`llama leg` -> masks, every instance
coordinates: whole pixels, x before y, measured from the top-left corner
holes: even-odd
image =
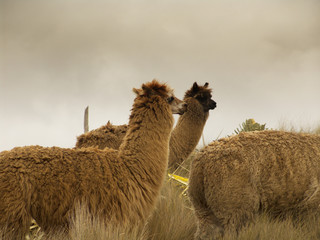
[[[305,193],[305,197],[303,201],[299,203],[297,207],[292,209],[292,211],[291,215],[299,217],[312,216],[318,215],[319,213],[320,207],[319,202],[320,204],[320,184],[319,179],[315,178],[313,179],[312,179],[311,183],[308,189]],[[299,211],[296,210],[299,209]]]
[[[3,237],[3,239],[25,239],[25,235],[26,235],[28,231],[30,226],[31,220],[30,214],[27,213],[26,209],[26,205],[24,201],[19,198],[19,193],[12,191],[11,193],[5,192],[0,198],[0,232],[2,232],[0,238]]]
[[[67,215],[60,212],[59,209],[52,207],[46,208],[49,206],[43,206],[42,204],[42,207],[37,209],[33,209],[32,217],[33,217],[42,230],[46,235],[49,235],[55,232],[67,232],[68,230],[68,225],[69,227],[68,221],[69,217]]]
[[[231,236],[235,236],[239,233],[241,229],[247,225],[249,223],[253,221],[257,214],[257,212],[248,210],[250,211],[238,210],[240,211],[233,211],[233,213],[229,215],[226,214],[226,218],[225,216],[222,220],[224,222],[224,226],[225,232],[231,235]]]
[[[223,237],[225,233],[232,235],[237,235],[241,228],[254,219],[258,211],[258,208],[254,209],[228,209],[225,211],[221,211],[221,209],[210,209],[208,206],[207,208],[203,206],[200,209],[198,205],[197,209],[195,206],[195,213],[198,219],[197,230],[195,235],[195,239],[200,240],[219,239]]]
[[[198,220],[197,225],[197,230],[195,235],[195,239],[198,240],[214,239],[218,239],[222,237],[224,233],[224,230],[221,224],[214,214],[208,209],[195,209],[195,213],[197,217]]]
[[[246,209],[234,209],[230,211],[223,211],[219,210],[215,211],[202,209],[201,210],[197,209],[195,212],[198,219],[197,231],[195,235],[195,239],[200,240],[211,240],[220,239],[226,234],[233,236],[236,236],[239,232],[246,224],[254,219],[259,209],[254,210]]]
[[[222,225],[219,220],[214,214],[211,209],[208,205],[205,195],[203,180],[204,179],[202,167],[200,166],[193,167],[190,175],[189,184],[189,196],[194,208],[195,214],[197,218],[197,230],[195,235],[195,239],[200,240],[210,239],[214,239],[222,236],[224,232]],[[192,164],[196,165],[197,163],[195,162]]]
[[[253,189],[247,191],[239,189],[241,192],[234,190],[234,192],[230,192],[230,189],[226,189],[225,194],[212,194],[208,199],[206,198],[202,199],[193,194],[197,198],[192,200],[198,220],[198,226],[196,234],[196,239],[219,239],[226,233],[233,235],[235,235],[239,232],[241,228],[254,219],[259,210],[260,204],[258,196],[255,194]],[[198,185],[197,191],[200,186]]]
[[[211,202],[210,206],[212,211],[217,217],[219,221],[226,233],[233,235],[237,235],[242,228],[254,220],[259,211],[260,205],[260,201],[258,195],[254,193],[253,189],[247,191],[243,189],[239,189],[240,191],[229,192],[232,189],[227,189],[226,194],[227,198],[221,197],[220,202],[218,199],[216,204],[211,204],[215,202]]]

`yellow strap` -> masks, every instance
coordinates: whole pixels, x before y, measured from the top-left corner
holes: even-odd
[[[186,178],[173,174],[168,174],[169,177],[187,186],[188,184],[188,178]]]

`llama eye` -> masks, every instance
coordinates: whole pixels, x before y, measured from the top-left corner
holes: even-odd
[[[205,99],[205,97],[201,95],[199,95],[195,98],[198,99],[200,101],[204,101]]]
[[[172,96],[168,98],[167,99],[168,103],[171,103],[174,99],[174,97]]]

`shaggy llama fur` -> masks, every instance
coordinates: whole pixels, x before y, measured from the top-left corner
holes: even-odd
[[[158,196],[166,173],[168,157],[169,141],[174,121],[172,113],[182,114],[186,107],[182,101],[175,98],[171,89],[167,85],[154,81],[142,85],[142,89],[134,89],[136,96],[129,120],[128,131],[118,151],[110,149],[101,150],[96,148],[66,149],[55,147],[48,148],[37,146],[19,147],[0,153],[0,229],[7,229],[6,235],[11,235],[13,239],[23,239],[28,230],[31,218],[35,219],[40,227],[46,232],[61,228],[67,230],[70,218],[79,202],[87,205],[90,213],[114,227],[130,227],[144,222],[154,208]]]
[[[81,135],[77,137],[76,148],[87,147],[96,147],[100,149],[104,149],[106,147],[114,149],[119,149],[120,146],[127,131],[128,127],[127,125],[120,125],[116,126],[112,125],[108,120],[108,123],[97,129],[88,132]]]
[[[195,239],[217,239],[227,231],[233,233],[238,232],[240,228],[254,219],[257,214],[266,211],[275,217],[294,216],[302,216],[306,213],[319,211],[320,197],[320,136],[316,135],[275,131],[262,131],[258,132],[248,132],[215,141],[200,151],[192,163],[189,182],[189,195],[198,220],[198,228]]]
[[[186,159],[187,159],[192,152],[196,147],[198,143],[209,115],[209,110],[216,108],[216,102],[212,100],[211,90],[206,82],[204,86],[200,86],[195,82],[191,88],[185,93],[184,100],[187,104],[187,110],[183,115],[179,117],[178,121],[171,135],[169,155],[169,168],[175,169]],[[76,147],[88,147],[90,146],[94,147],[98,146],[101,150],[106,147],[117,149],[117,144],[120,144],[126,130],[126,125],[114,126],[109,123],[107,125],[81,135],[77,139]]]

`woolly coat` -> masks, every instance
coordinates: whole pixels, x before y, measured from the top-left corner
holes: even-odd
[[[66,149],[55,147],[47,148],[38,146],[20,147],[0,153],[0,229],[6,227],[10,232],[13,228],[14,239],[23,239],[28,229],[31,217],[35,219],[41,228],[46,232],[59,228],[66,228],[78,202],[86,204],[90,213],[96,216],[113,226],[130,227],[144,222],[153,209],[165,176],[167,165],[169,140],[174,120],[167,100],[169,88],[154,81],[143,86],[142,90],[133,89],[138,95],[135,99],[129,122],[129,129],[119,151],[109,149],[101,150],[93,148],[81,149]]]
[[[76,148],[87,147],[96,147],[100,149],[105,149],[103,148],[108,147],[114,149],[119,149],[128,128],[128,126],[126,125],[121,125],[115,126],[108,122],[107,124],[97,129],[88,132],[77,137]]]
[[[262,131],[258,132],[248,132],[215,141],[200,151],[192,163],[189,182],[189,195],[199,221],[197,234],[200,240],[210,236],[217,236],[227,230],[237,230],[261,211],[267,211],[273,215],[299,214],[307,210],[319,210],[320,198],[320,136],[308,134],[277,131]]]

